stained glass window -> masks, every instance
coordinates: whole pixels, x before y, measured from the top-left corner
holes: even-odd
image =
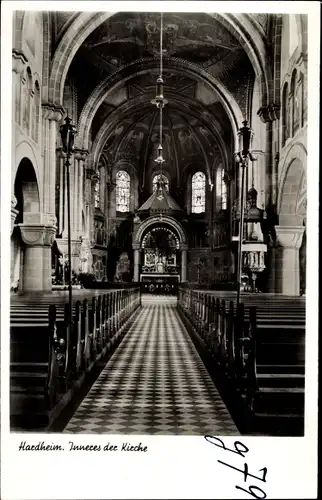
[[[125,171],[119,171],[116,175],[116,210],[120,212],[130,212],[130,178],[129,174]]]
[[[163,181],[164,182],[164,186],[167,192],[169,192],[169,182],[168,178],[164,175],[158,174],[154,176],[152,184],[153,184],[153,192],[155,192],[157,188],[157,184],[159,180],[159,179]]]
[[[200,213],[205,212],[205,201],[206,181],[206,177],[204,173],[200,172],[196,172],[192,178],[192,213]]]
[[[97,177],[94,189],[94,204],[95,208],[99,208],[100,206],[100,179],[98,174],[98,177]]]
[[[227,208],[227,185],[225,179],[225,172],[223,168],[219,166],[217,170],[216,181],[216,192],[217,210],[226,210]]]

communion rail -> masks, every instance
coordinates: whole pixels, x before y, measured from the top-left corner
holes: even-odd
[[[224,381],[223,388],[238,402],[248,426],[248,431],[277,435],[294,434],[302,434],[304,430],[305,335],[305,303],[301,300],[261,297],[244,297],[245,303],[236,304],[236,296],[228,292],[228,300],[216,297],[214,292],[204,292],[193,290],[185,285],[180,285],[178,296],[178,309],[191,325],[208,358],[210,369],[216,369]]]
[[[27,321],[14,321],[14,311],[11,315],[11,332],[10,411],[12,428],[30,429],[47,427],[53,422],[83,384],[86,378],[120,341],[133,314],[141,304],[140,290],[138,286],[127,289],[110,291],[88,299],[78,300],[73,304],[72,326],[70,330],[69,311],[68,304],[43,304],[30,316],[31,305],[27,304],[26,311]],[[44,319],[44,308],[47,308],[47,320]]]

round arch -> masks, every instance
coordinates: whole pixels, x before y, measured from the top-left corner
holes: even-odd
[[[111,93],[118,87],[123,85],[128,80],[136,76],[142,75],[149,72],[157,67],[159,58],[145,58],[131,62],[121,68],[107,78],[99,85],[94,90],[89,97],[82,111],[78,122],[79,126],[77,138],[77,147],[84,149],[88,149],[90,130],[93,119],[97,111],[107,95]],[[174,73],[179,74],[183,72],[190,77],[203,82],[214,88],[220,97],[224,108],[230,120],[234,136],[236,136],[238,129],[244,118],[242,113],[234,98],[217,80],[204,70],[194,64],[178,58],[170,58],[164,58],[163,66],[164,70],[170,70]]]
[[[18,168],[22,160],[26,158],[30,161],[32,165],[34,170],[38,188],[39,194],[41,199],[40,187],[38,163],[37,158],[33,149],[29,142],[23,139],[17,146],[15,152],[15,158],[14,169],[12,177],[12,188],[13,188]]]
[[[20,223],[26,222],[25,218],[31,215],[29,214],[39,214],[40,210],[40,201],[38,184],[34,167],[31,161],[28,157],[24,157],[20,160],[14,179],[14,195],[17,201],[16,210],[19,210],[17,215]]]
[[[280,214],[282,196],[287,176],[291,165],[295,160],[299,160],[302,166],[305,175],[306,175],[307,159],[307,152],[303,144],[299,143],[295,143],[289,150],[286,155],[283,164],[279,180],[279,187],[280,185],[278,200],[278,210]]]
[[[117,122],[125,118],[128,114],[132,114],[136,108],[146,102],[146,97],[143,95],[135,97],[119,106],[116,110],[112,112],[108,119],[99,130],[92,145],[92,153],[93,165],[97,164],[105,144],[110,134],[115,130]],[[228,159],[227,148],[223,140],[219,129],[220,125],[216,122],[215,118],[207,114],[206,108],[200,104],[187,97],[186,96],[184,106],[188,107],[190,115],[198,118],[203,125],[210,130],[216,139],[222,156],[224,158],[226,169],[228,166]],[[181,106],[181,102],[177,96],[176,100],[171,100],[172,105],[176,105]]]
[[[141,223],[135,232],[133,236],[133,241],[132,245],[134,249],[141,247],[142,239],[144,234],[149,228],[155,224],[161,223],[172,228],[177,234],[179,238],[180,245],[180,249],[185,249],[187,244],[187,237],[183,228],[181,224],[170,216],[162,216],[161,220],[159,216],[151,216]]]
[[[91,33],[101,24],[115,14],[115,12],[100,12],[96,13],[86,12],[82,12],[69,27],[59,44],[53,57],[50,78],[49,101],[62,106],[63,100],[63,92],[67,73],[71,63],[76,53],[82,44]],[[263,106],[267,104],[268,94],[268,82],[265,44],[261,37],[259,29],[254,26],[246,14],[229,14],[216,13],[208,14],[226,27],[239,41],[247,54],[253,66],[255,73],[261,81],[261,100]],[[248,36],[252,32],[252,37]]]

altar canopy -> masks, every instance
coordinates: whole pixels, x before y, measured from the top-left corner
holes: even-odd
[[[168,192],[163,178],[161,178],[157,184],[157,189],[153,193],[137,211],[141,215],[145,214],[154,215],[158,213],[163,214],[171,214],[175,215],[184,214],[184,212],[177,202],[174,200]]]

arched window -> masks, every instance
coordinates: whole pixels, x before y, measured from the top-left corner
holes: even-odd
[[[225,172],[221,165],[217,168],[216,179],[216,202],[217,210],[226,210],[227,208],[227,185],[225,179]]]
[[[204,173],[200,172],[196,172],[192,177],[192,213],[200,213],[205,212],[205,201],[206,181],[206,177]]]
[[[156,174],[153,178],[152,184],[153,188],[153,192],[155,192],[157,188],[157,184],[159,180],[162,180],[164,184],[164,186],[167,192],[169,192],[169,181],[167,177],[165,175],[161,174]]]
[[[34,115],[34,123],[33,138],[36,143],[38,143],[39,139],[39,126],[40,106],[40,89],[38,81],[35,82],[34,101],[35,108]]]
[[[300,120],[300,96],[298,90],[299,90],[297,78],[297,72],[295,68],[292,74],[291,85],[291,105],[292,127],[291,131],[292,135],[293,136],[298,129],[299,128]]]
[[[120,212],[130,212],[130,178],[129,174],[125,171],[119,171],[116,175],[116,210]]]
[[[289,136],[289,119],[290,121],[289,112],[289,104],[288,87],[288,83],[285,83],[283,91],[282,100],[282,145],[283,147],[285,143]]]
[[[100,178],[98,173],[94,189],[94,204],[95,208],[100,208]]]
[[[23,120],[23,124],[26,131],[29,135],[30,129],[29,131],[30,122],[31,100],[33,95],[32,80],[32,75],[30,67],[27,67],[27,75],[25,87],[24,97],[24,101],[23,105],[24,107]]]

